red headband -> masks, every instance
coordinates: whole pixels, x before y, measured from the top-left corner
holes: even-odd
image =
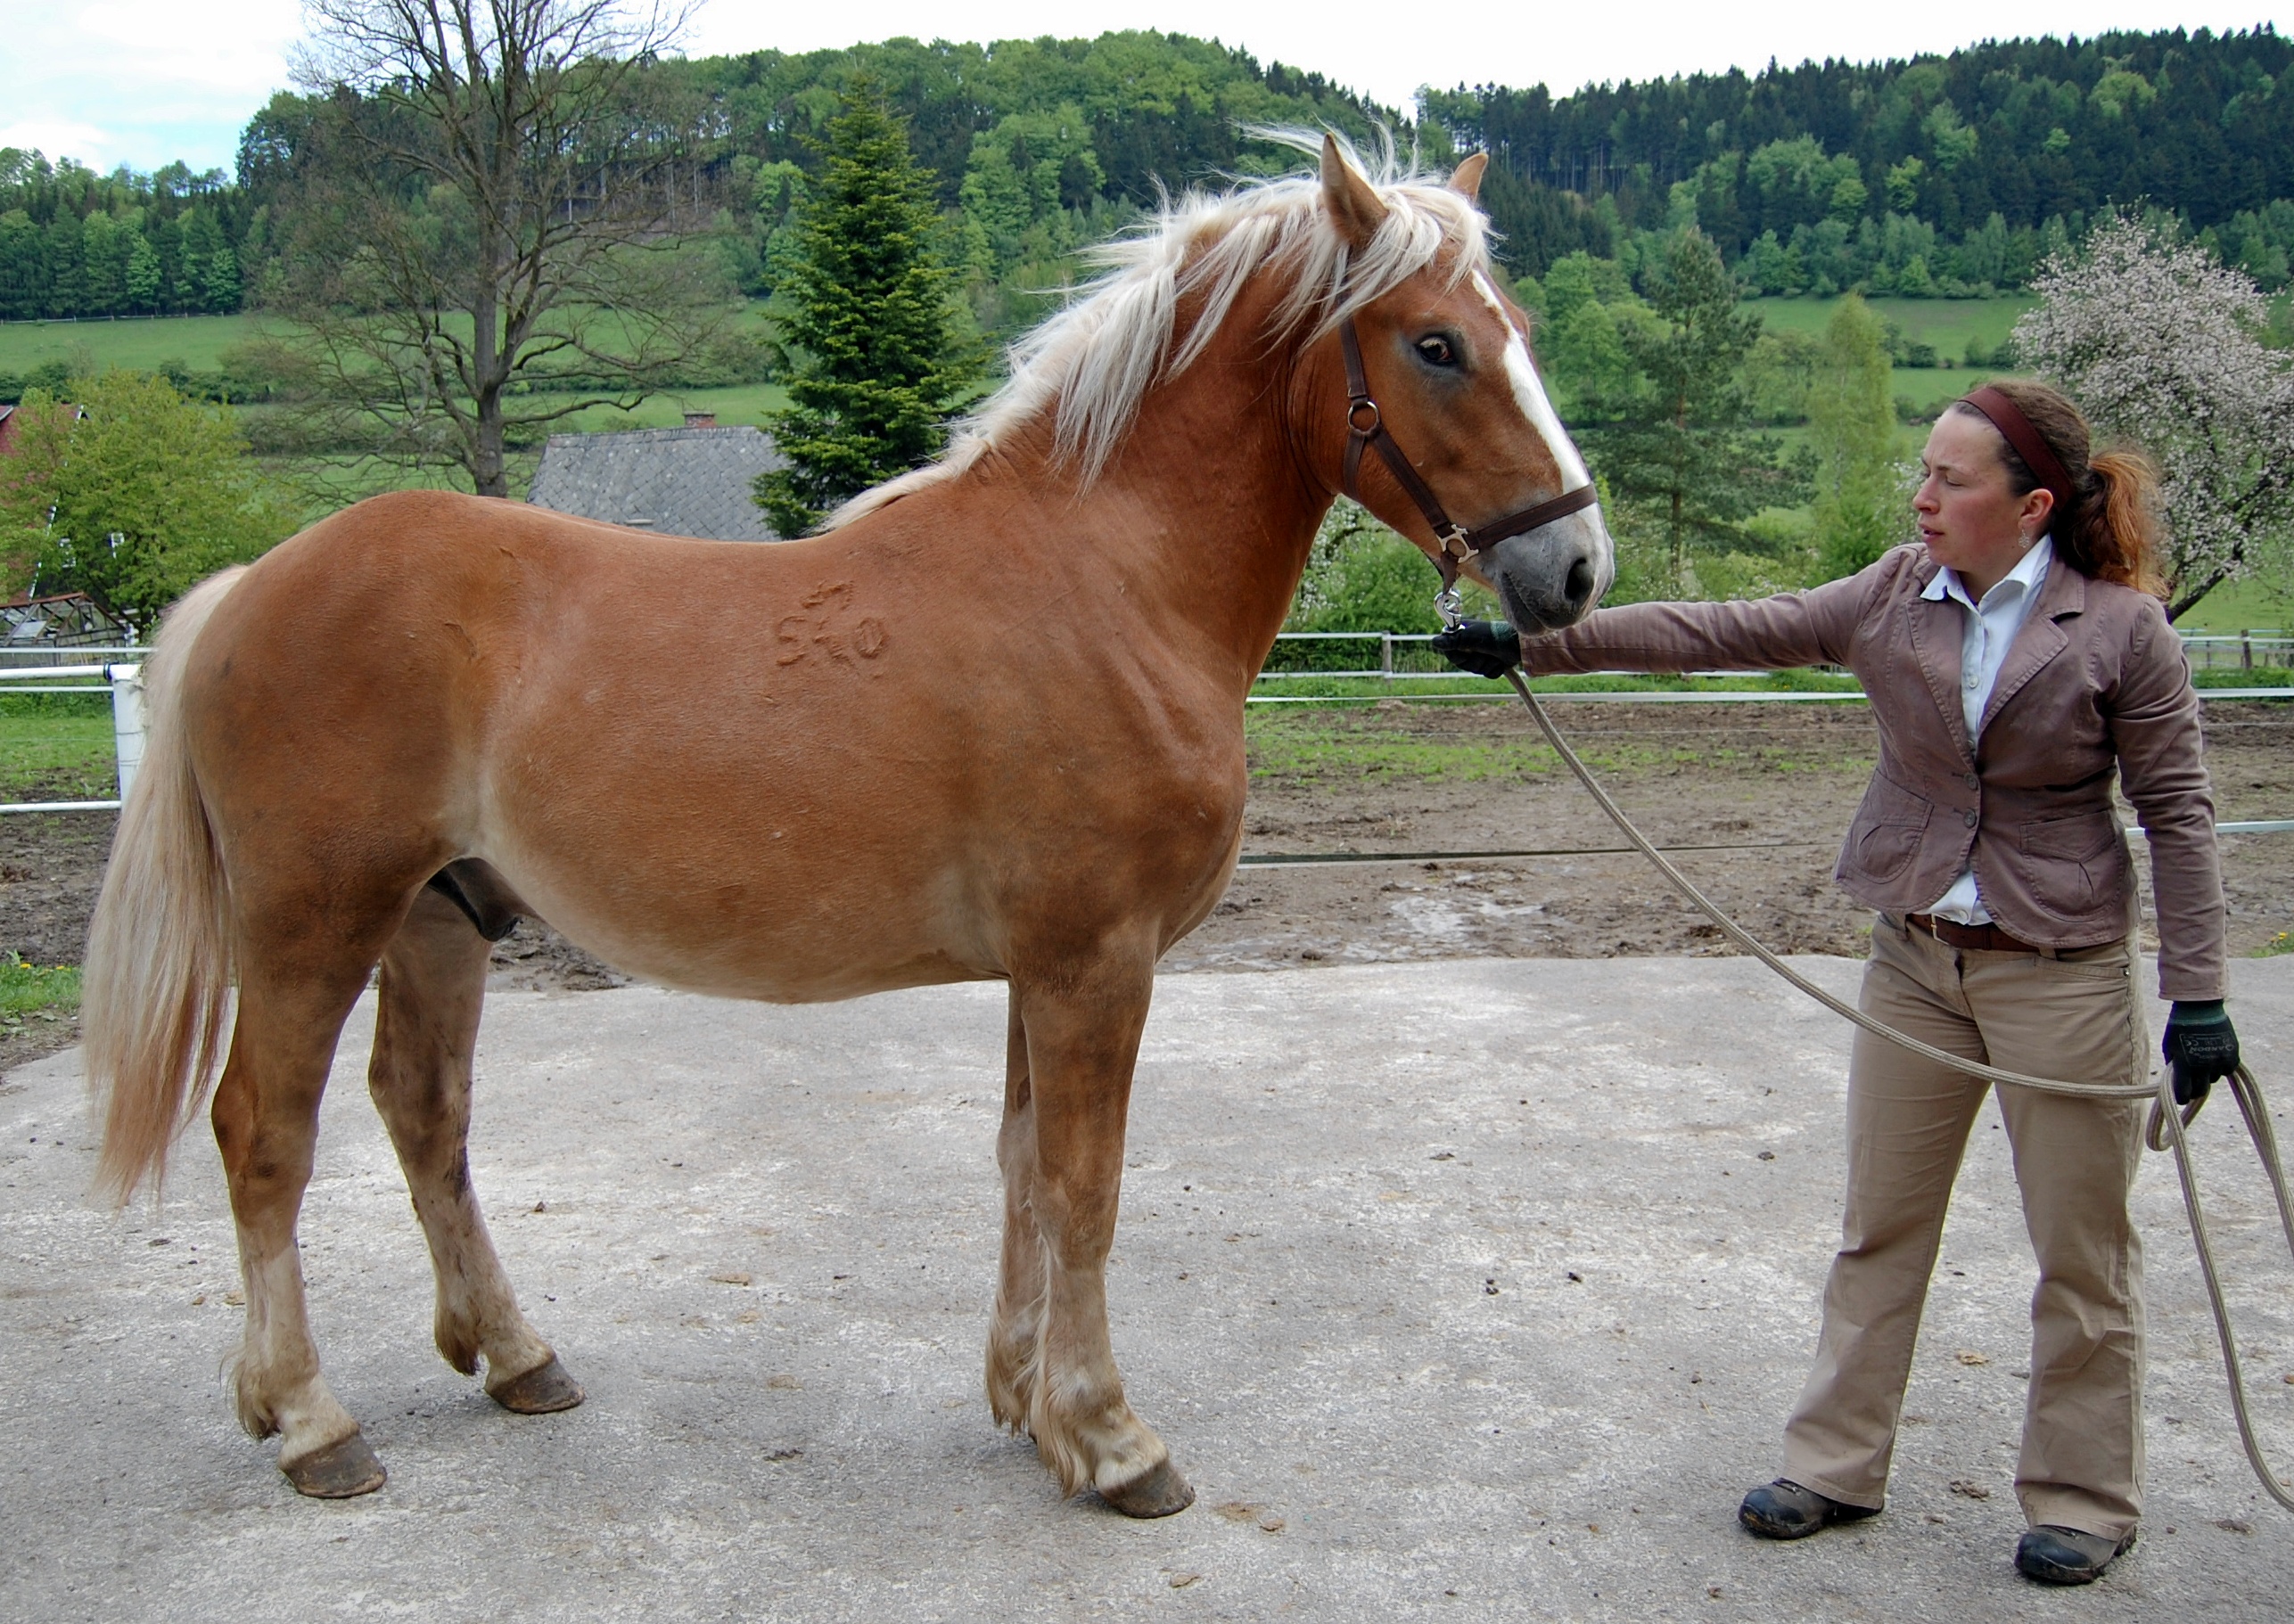
[[[2075,488],[2070,475],[2058,454],[2010,398],[1993,386],[1984,385],[1969,392],[1958,403],[1969,406],[1988,420],[2014,449],[2043,487],[2049,490],[2055,500],[2051,522],[2067,521],[2073,507]]]

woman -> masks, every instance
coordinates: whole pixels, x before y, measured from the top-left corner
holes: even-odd
[[[2160,995],[2174,1001],[2163,1046],[2181,1098],[2195,1097],[2237,1065],[2237,1042],[2224,1008],[2224,901],[2195,697],[2180,644],[2162,612],[2154,554],[2154,475],[2137,455],[2091,453],[2089,428],[2071,402],[2046,385],[2010,381],[1979,389],[1945,411],[1927,441],[1914,506],[1920,537],[1850,578],[1756,602],[1640,604],[1600,611],[1571,630],[1516,642],[1503,627],[1465,627],[1443,639],[1460,663],[1494,677],[1517,654],[1531,673],[1846,666],[1861,677],[1881,734],[1879,766],[1846,839],[1836,878],[1877,914],[1861,1006],[1887,1024],[1956,1054],[2033,1075],[2117,1083],[2140,1077],[2144,1034],[2134,994],[2135,879],[2110,798],[2114,768],[2148,835],[2153,857]],[[2086,1583],[2134,1542],[2142,1501],[2141,1248],[2126,1205],[2140,1150],[2138,1104],[2003,1087],[1998,1091],[2040,1273],[2018,1493],[2027,1521],[2017,1566],[2043,1583]],[[1829,1277],[1817,1357],[1785,1432],[1784,1474],[1745,1497],[1740,1520],[1765,1538],[1798,1538],[1880,1511],[1914,1341],[1954,1176],[1986,1086],[1859,1030],[1850,1059],[1845,1237]]]

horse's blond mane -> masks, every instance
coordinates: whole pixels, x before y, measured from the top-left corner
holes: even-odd
[[[1046,411],[1055,412],[1057,453],[1077,466],[1087,483],[1099,473],[1152,384],[1185,370],[1210,345],[1250,277],[1264,268],[1283,272],[1288,283],[1273,315],[1270,337],[1281,340],[1309,325],[1317,337],[1451,250],[1451,275],[1459,280],[1484,263],[1484,219],[1470,201],[1397,158],[1387,143],[1370,164],[1346,144],[1345,156],[1370,179],[1389,213],[1370,242],[1357,251],[1345,243],[1321,205],[1320,181],[1310,174],[1241,184],[1221,194],[1193,192],[1163,204],[1139,230],[1093,252],[1105,273],[1078,291],[1073,300],[1009,348],[1007,381],[958,426],[939,461],[859,495],[835,513],[826,528],[835,529],[926,487],[954,478]],[[1320,149],[1320,134],[1271,129],[1255,133],[1311,152]],[[1200,313],[1183,341],[1174,344],[1178,308],[1190,296],[1202,299]]]

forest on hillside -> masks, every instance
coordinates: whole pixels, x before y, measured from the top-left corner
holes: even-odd
[[[1943,56],[1865,65],[1838,62],[1590,87],[1568,96],[1492,86],[1425,95],[1420,111],[1463,147],[1487,147],[1495,160],[1484,197],[1518,270],[1534,273],[1573,250],[1611,258],[1624,234],[1695,221],[1759,291],[1961,292],[2024,285],[2043,255],[2108,207],[2149,207],[2170,213],[2270,289],[2286,284],[2294,232],[2294,45],[2266,27],[2249,32],[2170,31],[1983,43]]]
[[[1000,335],[1041,309],[1028,294],[1073,278],[1076,250],[1119,227],[1165,188],[1292,166],[1296,155],[1250,138],[1252,125],[1332,126],[1365,138],[1382,124],[1435,164],[1483,146],[1496,159],[1484,193],[1514,273],[1538,276],[1574,252],[1630,263],[1652,235],[1692,222],[1711,237],[1748,291],[1969,294],[2017,288],[2102,209],[2134,205],[2170,215],[2269,290],[2287,285],[2294,230],[2294,45],[2266,27],[2248,33],[2166,32],[1988,43],[1905,62],[1820,64],[1588,87],[1570,94],[1492,86],[1426,93],[1413,121],[1307,72],[1197,39],[1146,32],[980,45],[903,40],[798,55],[772,51],[659,62],[680,156],[667,184],[687,189],[733,280],[752,296],[771,293],[799,178],[818,164],[813,144],[844,85],[864,71],[884,84],[927,169],[982,331]],[[246,126],[234,176],[183,167],[103,176],[69,160],[0,149],[0,320],[232,311],[261,301],[313,108],[283,92]]]

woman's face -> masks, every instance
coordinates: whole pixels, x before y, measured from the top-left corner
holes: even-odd
[[[2010,571],[2034,540],[2045,532],[2053,496],[2043,488],[2019,496],[2012,489],[2002,457],[2005,440],[1986,420],[1969,413],[1947,410],[1933,427],[1921,456],[1923,476],[1912,500],[1920,536],[1931,558],[1954,570],[1975,595],[1979,596]]]

